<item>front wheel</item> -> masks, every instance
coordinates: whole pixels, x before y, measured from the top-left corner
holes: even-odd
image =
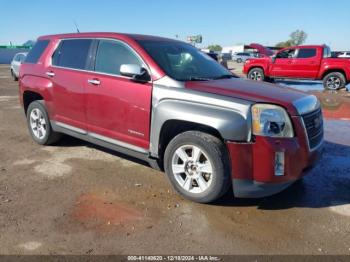
[[[61,134],[54,132],[51,126],[47,112],[44,105],[43,101],[35,101],[30,104],[27,111],[27,122],[30,133],[34,141],[35,141],[39,144],[44,145],[48,145],[53,144],[59,140],[61,136]]]
[[[248,79],[256,81],[265,81],[265,77],[264,72],[261,68],[254,68],[250,70],[247,76],[248,78]]]
[[[325,89],[332,90],[336,90],[340,89],[345,88],[346,84],[346,80],[344,75],[342,73],[338,72],[334,72],[327,74],[323,79],[323,84]]]
[[[165,170],[168,177],[172,185],[177,192],[186,198],[193,201],[201,203],[207,203],[215,201],[226,193],[230,184],[230,167],[227,151],[223,143],[217,138],[211,135],[197,131],[189,131],[178,135],[170,142],[166,149],[164,158]]]

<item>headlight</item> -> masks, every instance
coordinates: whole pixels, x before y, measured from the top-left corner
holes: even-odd
[[[290,118],[287,113],[282,107],[274,105],[266,104],[256,104],[252,106],[252,129],[254,135],[274,137],[294,137],[293,126],[292,126]]]

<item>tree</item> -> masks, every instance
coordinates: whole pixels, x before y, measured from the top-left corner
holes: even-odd
[[[307,33],[302,30],[296,30],[290,34],[290,39],[284,42],[280,42],[276,44],[276,47],[284,48],[286,47],[295,46],[303,44],[306,40],[307,36]]]
[[[307,33],[302,30],[297,30],[293,32],[290,35],[290,40],[292,41],[293,45],[299,45],[303,44],[306,40],[307,36]]]
[[[218,52],[222,51],[222,47],[221,46],[216,44],[211,44],[213,45],[209,45],[207,48],[211,51]]]
[[[276,47],[283,48],[293,46],[293,44],[291,40],[288,40],[284,42],[280,42],[276,44]]]

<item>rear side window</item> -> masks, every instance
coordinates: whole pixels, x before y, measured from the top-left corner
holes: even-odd
[[[314,48],[302,48],[304,49],[299,49],[298,53],[297,58],[311,58],[316,56],[316,49]]]
[[[116,75],[120,75],[120,69],[121,65],[126,64],[135,64],[141,66],[143,64],[133,51],[128,47],[124,44],[116,41],[110,40],[100,40],[96,56],[95,69],[96,72],[99,72]]]
[[[19,55],[18,54],[14,56],[13,61],[14,61],[18,62],[19,60]]]
[[[332,53],[329,47],[327,46],[325,46],[323,50],[324,50],[323,56],[324,58],[328,58],[332,57]]]
[[[40,40],[36,42],[36,43],[30,51],[26,57],[25,61],[23,62],[27,63],[31,63],[34,64],[38,62],[39,59],[45,50],[49,43],[49,40]]]
[[[88,61],[88,56],[92,42],[92,39],[70,39],[68,40],[62,40],[59,46],[56,50],[52,58],[52,65],[57,66],[76,69],[86,69]]]
[[[22,54],[21,54],[20,58],[20,62],[23,62],[25,60],[26,56]]]

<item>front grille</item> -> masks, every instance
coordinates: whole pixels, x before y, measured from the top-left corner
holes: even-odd
[[[323,140],[324,133],[323,128],[323,118],[321,108],[318,109],[312,112],[302,115],[302,118],[305,126],[308,139],[309,147],[311,150],[317,147]]]

